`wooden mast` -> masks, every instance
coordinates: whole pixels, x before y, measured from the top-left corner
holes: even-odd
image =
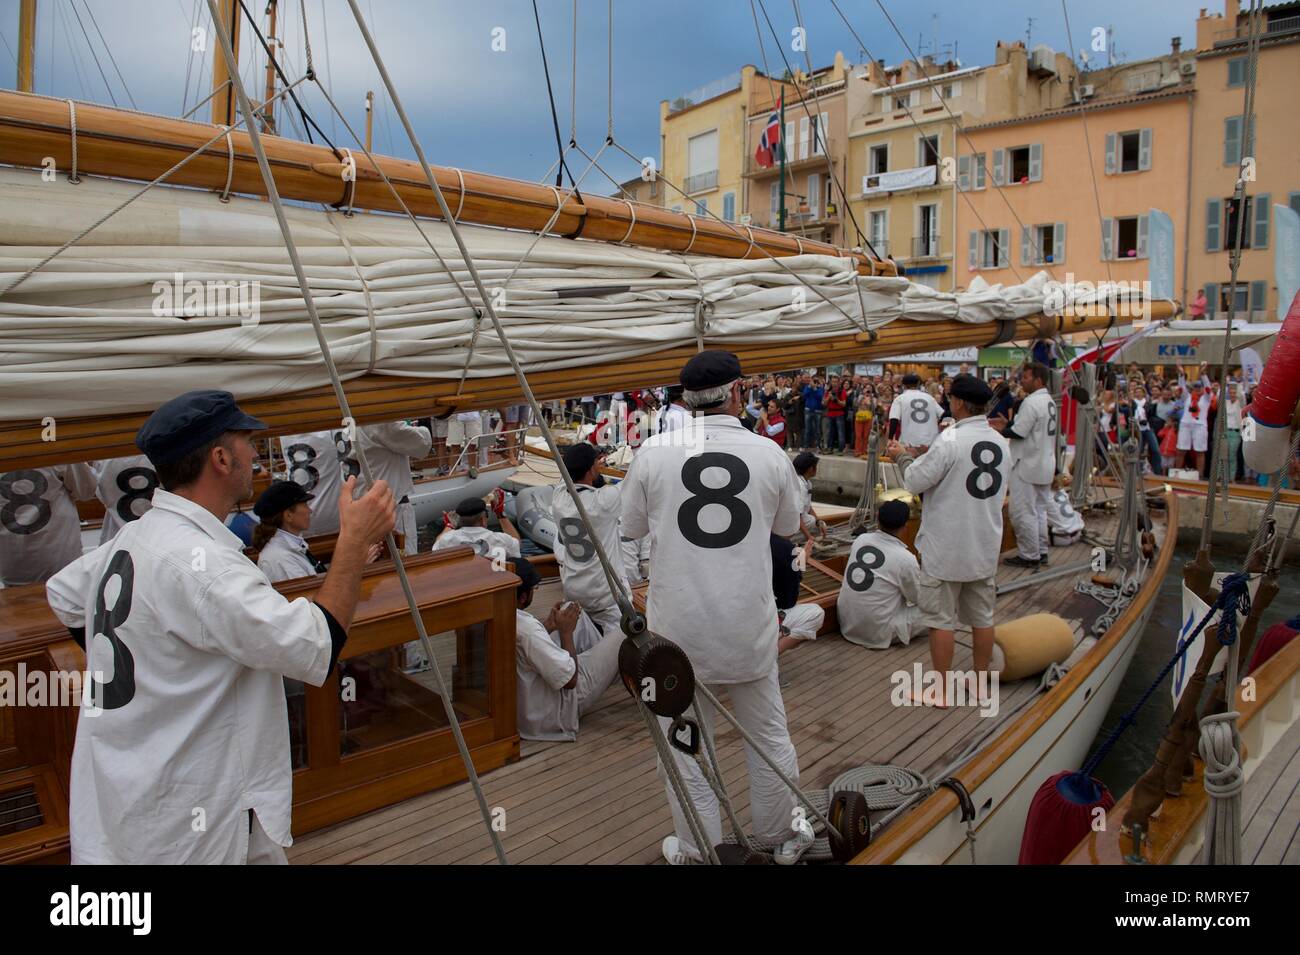
[[[214,56],[212,89],[214,93],[212,100],[212,124],[231,126],[235,123],[236,111],[236,100],[224,56]],[[219,11],[224,26],[230,35],[236,62],[238,61],[239,47],[240,8],[237,0],[218,0]]]
[[[16,87],[20,92],[33,92],[35,51],[36,20],[37,6],[36,0],[21,0],[19,11],[19,31]]]
[[[568,189],[435,165],[433,170],[457,221],[535,231],[544,229],[559,204],[563,210],[550,229],[551,234],[735,259],[814,254],[853,258],[862,274],[896,275],[896,266],[819,241],[585,192],[580,203]],[[76,115],[79,171],[91,174],[150,181],[215,137],[215,141],[167,180],[167,184],[224,190],[229,169],[226,138],[212,125],[79,102]],[[401,213],[401,206],[363,153],[355,151],[355,181],[344,179],[344,157],[327,147],[269,135],[263,139],[280,193],[286,198],[336,206]],[[0,163],[39,169],[51,155],[62,169],[71,166],[72,133],[65,101],[0,89]],[[375,160],[415,215],[438,219],[439,209],[417,162],[375,155]],[[264,197],[265,186],[245,132],[233,130],[229,137],[234,154],[232,192]]]
[[[268,55],[266,68],[264,100],[266,105],[261,109],[262,131],[273,135],[276,131],[274,116],[274,110],[276,86],[276,74],[272,58]],[[266,12],[269,18],[267,37],[267,45],[274,54],[277,47],[276,31],[277,23],[277,8],[278,0],[268,0]]]

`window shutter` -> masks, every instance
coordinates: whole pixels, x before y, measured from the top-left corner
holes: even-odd
[[[975,169],[974,167],[975,181],[974,189],[978,190],[982,190],[986,188],[987,161],[985,153],[979,153],[974,157]]]
[[[735,218],[735,193],[727,192],[723,198],[723,219],[731,223]]]
[[[1105,158],[1104,169],[1106,175],[1111,175],[1116,173],[1118,168],[1117,151],[1118,147],[1118,138],[1117,133],[1106,133],[1105,148]]]
[[[1101,257],[1104,262],[1113,259],[1114,237],[1114,219],[1110,218],[1103,218],[1101,226],[1102,232]]]
[[[1143,128],[1140,132],[1139,159],[1139,170],[1146,171],[1151,169],[1152,151],[1152,128]]]
[[[1254,217],[1254,233],[1251,247],[1255,249],[1266,249],[1268,245],[1271,202],[1269,194],[1256,195],[1253,203]]]
[[[808,186],[807,191],[809,210],[812,218],[817,219],[821,218],[820,208],[821,204],[820,174],[810,174],[808,178]]]
[[[1030,246],[1030,226],[1022,226],[1021,233],[1021,264],[1027,266],[1033,264],[1031,257]]]
[[[971,161],[972,157],[968,155],[963,155],[958,157],[958,190],[962,192],[969,191],[971,187]]]
[[[777,215],[779,211],[779,183],[772,183],[770,187],[770,211],[773,216]]]
[[[1206,283],[1204,287],[1207,300],[1205,319],[1213,319],[1216,315],[1219,304],[1219,287],[1217,283]]]
[[[979,248],[980,232],[976,231],[969,231],[969,245],[968,266],[969,270],[974,271],[979,267]]]
[[[1249,307],[1252,312],[1266,312],[1267,304],[1267,282],[1263,281],[1252,281],[1250,287],[1250,300]]]
[[[809,122],[809,118],[805,116],[799,119],[799,139],[798,158],[802,160],[808,158]]]
[[[993,184],[997,186],[1005,185],[1006,165],[1006,149],[996,149],[993,154],[993,168],[992,172]]]
[[[1240,157],[1241,120],[1240,116],[1233,116],[1225,119],[1224,148],[1224,164],[1236,166]]]
[[[1149,215],[1144,214],[1138,216],[1137,229],[1137,246],[1136,250],[1138,258],[1148,258],[1149,232]]]
[[[1052,260],[1054,264],[1065,262],[1065,247],[1066,223],[1055,223],[1054,230],[1053,255]]]
[[[1010,258],[1009,253],[1009,229],[1000,229],[998,232],[998,254],[997,267],[1006,267],[1009,263]]]
[[[1206,236],[1206,252],[1218,252],[1222,250],[1221,230],[1222,226],[1221,199],[1209,199],[1207,203]]]
[[[785,123],[784,138],[782,143],[782,147],[787,162],[794,160],[796,156],[795,135],[795,122],[792,120]]]
[[[1041,143],[1035,143],[1030,145],[1029,150],[1029,173],[1028,177],[1030,181],[1042,181],[1042,168],[1043,152]]]

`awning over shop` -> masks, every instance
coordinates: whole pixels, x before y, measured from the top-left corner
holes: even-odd
[[[1147,336],[1124,350],[1121,361],[1126,364],[1133,362],[1143,365],[1199,365],[1202,361],[1220,365],[1223,360],[1223,344],[1225,336],[1225,321],[1178,321]],[[1239,320],[1234,325],[1232,337],[1233,355],[1230,364],[1240,364],[1240,347],[1250,347],[1266,362],[1281,327],[1280,323],[1252,323]]]
[[[1013,368],[1025,361],[1030,347],[1013,346],[982,347],[979,352],[978,363],[980,368]],[[1077,349],[1067,344],[1063,348],[1065,360],[1069,360],[1077,353]]]

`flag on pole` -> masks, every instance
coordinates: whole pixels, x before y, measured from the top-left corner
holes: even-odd
[[[780,114],[783,97],[783,93],[768,120],[759,142],[754,158],[760,167],[769,168],[774,165],[775,150],[780,146],[781,136],[781,129]]]

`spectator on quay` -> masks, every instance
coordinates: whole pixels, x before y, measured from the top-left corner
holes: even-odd
[[[821,423],[823,411],[824,388],[820,376],[813,376],[810,382],[802,388],[804,407],[804,450],[821,450]]]
[[[854,449],[857,457],[866,457],[868,451],[870,429],[874,420],[876,411],[876,398],[872,387],[868,384],[862,391],[855,408],[854,417]]]
[[[1223,405],[1226,414],[1225,429],[1228,452],[1227,462],[1229,471],[1228,481],[1238,480],[1240,454],[1242,440],[1241,433],[1243,414],[1243,406],[1240,400],[1240,391],[1236,382],[1229,381],[1227,398]]]
[[[791,388],[785,398],[781,400],[781,407],[786,423],[786,447],[792,449],[804,447],[804,405],[802,393],[798,388]]]
[[[755,432],[771,439],[782,448],[786,447],[787,434],[785,418],[780,408],[779,403],[774,396],[760,412]]]
[[[832,375],[824,394],[824,438],[823,445],[826,453],[838,454],[843,450],[846,443],[846,419],[845,415],[846,409],[847,393],[838,375]]]

